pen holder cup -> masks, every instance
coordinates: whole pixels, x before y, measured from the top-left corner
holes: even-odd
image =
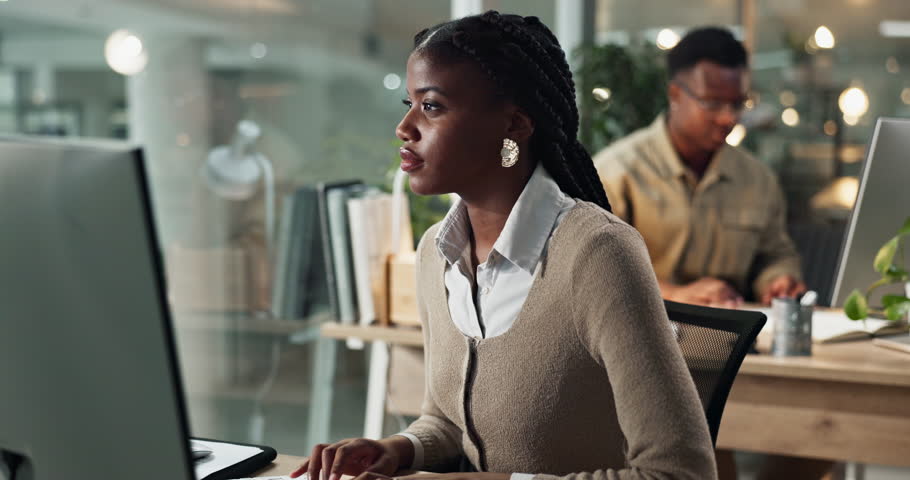
[[[771,350],[771,354],[775,356],[810,356],[812,352],[812,323],[813,305],[806,306],[799,304],[796,300],[787,298],[774,298],[772,302],[771,314],[773,322],[773,334]]]

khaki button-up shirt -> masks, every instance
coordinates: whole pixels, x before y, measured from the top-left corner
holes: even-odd
[[[782,274],[789,274],[800,280],[800,260],[793,243],[786,232],[784,198],[775,176],[769,168],[743,151],[726,145],[719,150],[701,180],[680,159],[670,141],[664,116],[660,115],[651,125],[616,142],[596,155],[594,161],[615,214],[636,228],[643,235],[658,279],[678,283],[687,283],[709,276],[727,281],[743,295],[759,297],[770,281]]]

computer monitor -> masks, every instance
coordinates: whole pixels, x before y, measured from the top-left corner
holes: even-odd
[[[836,276],[830,305],[841,307],[853,289],[864,290],[881,276],[873,268],[873,261],[877,252],[885,242],[894,236],[910,213],[910,157],[910,119],[878,118],[861,173],[858,194],[847,228]],[[903,293],[903,289],[893,286],[890,288],[882,288],[880,293]]]
[[[26,458],[15,480],[90,479],[194,479],[188,444],[188,425],[175,348],[174,335],[166,302],[162,265],[158,250],[141,150],[121,144],[33,140],[12,137],[0,139],[0,333],[0,447],[7,459]]]

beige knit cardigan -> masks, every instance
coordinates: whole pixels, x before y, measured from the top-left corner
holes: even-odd
[[[551,237],[522,310],[510,330],[487,340],[467,337],[456,328],[449,315],[444,278],[445,262],[433,242],[439,225],[430,228],[419,245],[417,263],[418,306],[423,324],[427,385],[421,416],[405,430],[420,439],[424,450],[424,470],[451,470],[463,455],[480,471],[534,473],[537,480],[567,479],[716,479],[713,450],[705,417],[693,383],[673,337],[644,242],[638,232],[613,215],[588,202],[579,202],[567,215]]]

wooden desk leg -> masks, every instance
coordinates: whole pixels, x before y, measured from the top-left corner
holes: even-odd
[[[333,386],[336,364],[337,343],[334,339],[320,338],[317,342],[315,352],[314,366],[308,425],[308,449],[317,444],[329,441],[329,433],[332,408]]]
[[[371,346],[368,385],[365,416],[364,433],[364,438],[377,439],[382,438],[385,412],[385,403],[388,386],[389,350],[388,343],[381,341],[374,341]]]

